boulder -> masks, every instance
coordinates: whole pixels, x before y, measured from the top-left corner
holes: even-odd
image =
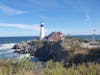
[[[19,43],[15,45],[14,45],[13,49],[16,49],[16,51],[20,51],[22,53],[28,53],[30,49],[31,50],[32,49],[31,45],[32,43],[28,41],[29,42],[25,42]]]

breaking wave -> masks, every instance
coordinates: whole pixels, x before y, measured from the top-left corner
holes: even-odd
[[[9,49],[14,48],[12,47],[16,44],[14,43],[11,43],[7,44],[0,44],[0,50]]]

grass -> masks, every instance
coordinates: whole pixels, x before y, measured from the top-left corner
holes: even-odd
[[[99,68],[100,64],[98,63],[85,63],[75,66],[77,65],[74,65],[71,67],[70,68],[68,67],[65,68],[62,63],[49,61],[45,64],[45,68],[41,68],[41,69],[37,71],[39,73],[37,74],[36,75],[40,74],[38,75],[100,75],[100,66]],[[39,63],[36,65],[41,65]]]
[[[25,58],[20,61],[15,59],[13,60],[8,61],[6,60],[0,60],[0,75],[100,75],[100,63],[86,63],[80,64],[76,66],[77,65],[74,65],[70,67],[64,67],[64,66],[63,64],[59,62],[55,62],[51,61],[51,60],[45,63],[46,64],[39,63],[41,62],[32,63],[27,59]]]
[[[8,61],[10,60],[0,60],[0,75],[20,75],[20,74],[24,75],[25,72],[30,70],[32,66],[32,61],[31,63],[28,59],[24,58],[23,59],[22,58],[20,62],[19,60],[15,59]]]

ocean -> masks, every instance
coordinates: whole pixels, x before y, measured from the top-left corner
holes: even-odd
[[[38,37],[32,36],[28,37],[0,37],[0,59],[7,59],[18,58],[22,56],[21,54],[14,53],[14,50],[10,48],[12,48],[16,43],[19,43],[23,41],[33,40],[37,38]],[[92,40],[92,35],[74,35],[70,37],[83,39]],[[95,38],[96,40],[100,40],[100,35],[96,35]]]
[[[93,35],[73,35],[70,37],[82,39],[91,40],[93,39]],[[95,35],[95,40],[100,40],[100,35]]]
[[[15,44],[18,43],[19,43],[23,41],[33,40],[37,38],[38,37],[32,36],[28,37],[0,37],[0,59],[8,59],[19,58],[23,56],[22,54],[15,53],[13,52],[16,50],[12,49]]]
[[[34,39],[38,37],[36,36],[28,36],[26,37],[0,37],[0,44],[15,43],[18,43],[24,41],[30,40],[34,40]]]

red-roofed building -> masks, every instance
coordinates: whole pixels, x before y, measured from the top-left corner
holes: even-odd
[[[49,34],[50,35],[45,38],[49,41],[55,41],[64,40],[64,35],[60,32],[51,32],[53,33]]]

